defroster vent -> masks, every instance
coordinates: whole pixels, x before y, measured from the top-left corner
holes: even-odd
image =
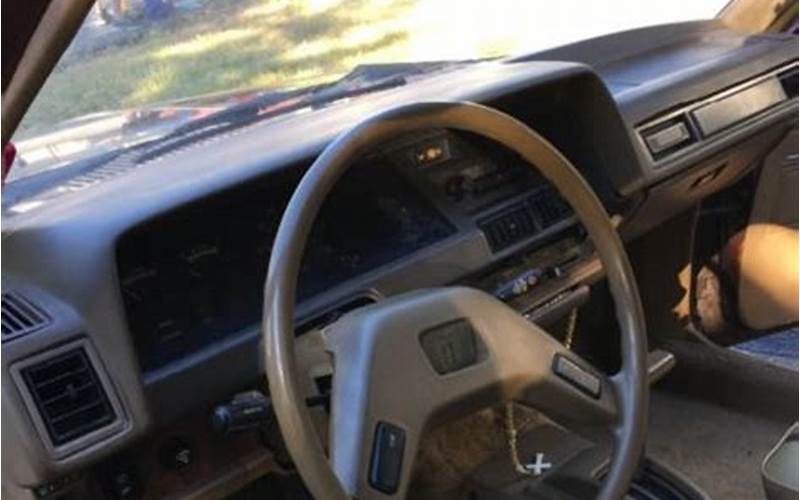
[[[41,329],[50,324],[50,318],[45,311],[23,296],[15,292],[2,293],[2,341],[4,342]]]
[[[79,438],[114,422],[116,415],[95,369],[84,347],[78,347],[24,368],[20,372],[54,446],[59,446]]]

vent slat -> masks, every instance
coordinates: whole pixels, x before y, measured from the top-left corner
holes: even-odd
[[[7,299],[14,307],[10,312],[16,313],[25,323],[30,325],[35,324],[40,316],[38,312],[36,311],[24,301],[20,300],[17,296],[10,294]]]
[[[18,330],[23,329],[25,326],[17,317],[10,312],[6,311],[2,311],[2,322],[4,331],[12,332]]]
[[[102,405],[102,401],[94,401],[62,413],[57,417],[51,420],[51,424],[54,426],[57,426],[61,423],[68,419],[80,414],[84,413],[88,410],[94,409],[98,406]]]
[[[56,395],[42,401],[42,404],[49,407],[53,405],[62,401],[68,400],[70,394],[61,393]],[[77,393],[83,391],[88,388],[93,388],[94,386],[93,382],[88,381],[84,383],[75,387],[74,389]]]
[[[533,207],[533,211],[537,214],[543,227],[548,227],[566,218],[571,214],[571,210],[568,204],[553,190],[547,189],[533,196],[530,202]]]
[[[65,442],[76,439],[93,431],[111,422],[114,419],[107,417],[104,413],[102,416],[90,419],[86,422],[74,424],[74,422],[67,422],[59,431],[64,433]],[[73,425],[73,428],[68,426]]]
[[[44,328],[52,321],[46,312],[21,295],[15,292],[2,293],[2,341],[4,342],[38,330]]]
[[[92,364],[85,350],[79,347],[50,359],[22,369],[21,374],[38,410],[42,420],[54,445],[59,446],[103,427],[116,419],[116,414]]]
[[[479,226],[486,236],[493,251],[497,252],[522,240],[535,234],[538,228],[535,219],[528,206],[524,203],[519,203],[506,212],[480,223]]]
[[[485,235],[493,252],[497,252],[522,241],[534,235],[539,231],[567,218],[572,212],[569,206],[553,188],[544,188],[526,200],[520,202],[498,215],[493,216],[477,224]]]
[[[6,318],[22,328],[30,328],[34,323],[35,325],[35,320],[30,317],[23,314],[19,311],[15,310],[7,310],[5,313]]]
[[[88,368],[82,367],[83,368],[78,368],[65,373],[62,373],[52,379],[47,379],[41,382],[36,383],[37,388],[45,387],[52,384],[57,383],[69,377],[74,377],[81,374],[84,374],[88,372]]]

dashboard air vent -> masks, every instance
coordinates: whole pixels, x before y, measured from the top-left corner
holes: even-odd
[[[96,371],[84,347],[77,347],[46,360],[23,368],[20,372],[54,446],[59,446],[86,435],[115,421],[116,415]]]
[[[530,201],[534,211],[537,215],[542,227],[546,228],[566,218],[572,213],[570,207],[561,197],[558,193],[551,189],[545,189],[532,197]]]
[[[479,225],[489,241],[492,251],[496,252],[508,247],[534,234],[537,230],[537,225],[531,210],[531,206],[528,203],[522,202],[511,207],[511,209],[481,223]]]
[[[47,314],[29,300],[16,292],[7,292],[2,294],[2,341],[4,342],[38,330],[43,328],[49,324],[51,320]]]
[[[569,217],[572,212],[569,206],[553,188],[543,188],[532,196],[510,207],[501,213],[479,222],[479,226],[486,236],[493,252],[497,252],[517,243],[536,234],[540,230],[545,229]]]

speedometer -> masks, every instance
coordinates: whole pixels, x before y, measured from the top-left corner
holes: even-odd
[[[145,301],[147,296],[158,283],[158,273],[155,267],[141,266],[132,270],[122,279],[121,284],[122,291],[126,298],[134,303],[141,303]]]
[[[203,278],[213,273],[217,265],[220,255],[219,247],[215,244],[209,243],[198,243],[183,252],[181,257],[185,264],[188,274],[195,278]]]

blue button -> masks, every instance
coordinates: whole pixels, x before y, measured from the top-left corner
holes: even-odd
[[[377,490],[390,495],[397,492],[402,471],[402,465],[405,441],[405,432],[397,426],[384,422],[379,422],[376,427],[369,473],[369,484]]]

